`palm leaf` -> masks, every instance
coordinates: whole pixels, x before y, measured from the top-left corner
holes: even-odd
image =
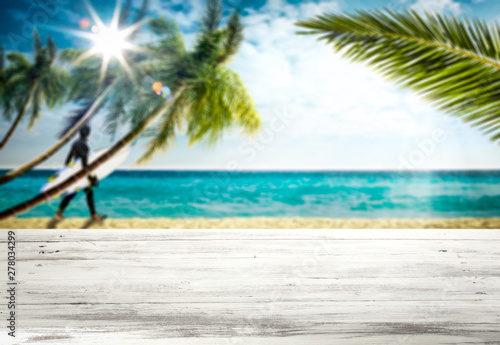
[[[3,90],[2,101],[2,105],[3,115],[5,119],[10,120],[13,113],[17,112],[17,109],[21,108],[25,100],[25,95],[29,94],[31,85],[27,77],[31,67],[30,61],[28,59],[22,52],[10,52],[7,56],[7,60],[9,61],[8,74],[8,78],[5,82],[5,86]]]
[[[474,126],[479,126],[481,130],[488,132],[493,140],[500,140],[500,91],[500,26],[495,22],[489,24],[481,20],[426,13],[420,14],[414,11],[395,12],[387,11],[360,11],[350,14],[324,14],[307,21],[297,22],[298,26],[308,30],[302,34],[319,34],[321,39],[333,44],[334,48],[351,61],[363,62],[372,67],[388,79],[403,87],[414,91],[433,104],[440,110],[458,117]]]
[[[149,8],[149,0],[143,0],[142,4],[136,15],[134,19],[134,23],[137,23],[141,21],[147,16]]]
[[[5,66],[5,51],[4,47],[0,45],[0,71],[3,71]]]
[[[223,48],[224,48],[223,53],[219,58],[219,63],[225,63],[229,62],[230,58],[236,54],[244,39],[243,30],[243,26],[241,22],[241,16],[239,10],[235,10],[232,14],[228,21],[226,31],[227,36],[224,43]]]
[[[30,68],[30,62],[26,56],[23,53],[19,52],[10,52],[7,56],[7,60],[8,60],[12,69],[13,73],[16,73],[16,71],[26,70]]]
[[[33,50],[34,54],[38,54],[42,48],[42,41],[37,28],[35,27],[32,34],[33,38]]]
[[[78,122],[83,119],[83,117],[87,115],[89,121],[102,109],[105,107],[111,96],[108,94],[101,100],[91,113],[87,114],[94,106],[101,93],[96,92],[97,88],[95,84],[98,77],[92,75],[94,73],[88,72],[91,76],[89,77],[85,73],[84,75],[89,78],[79,84],[87,84],[87,87],[74,87],[74,89],[69,92],[74,102],[80,102],[81,106],[64,118],[63,128],[59,132],[58,138],[63,137],[76,126]],[[111,78],[105,78],[103,82],[103,90],[107,89],[116,85]],[[77,74],[72,76],[73,82],[78,84],[78,76],[82,77],[82,74]],[[99,72],[93,71],[95,73]]]
[[[51,37],[49,35],[47,38],[47,46],[50,60],[50,64],[52,64],[56,61],[57,55],[57,47],[55,43]]]
[[[173,55],[177,57],[184,55],[186,50],[183,36],[176,22],[172,20],[167,20],[162,16],[157,19],[151,20],[149,23],[150,30],[155,34],[161,37],[161,38],[158,42],[150,51],[154,54],[158,54],[160,59],[158,62],[157,66],[161,66],[164,61],[168,59],[169,55]]]
[[[207,0],[207,7],[206,14],[202,20],[202,32],[207,35],[217,30],[220,24],[222,16],[222,6],[220,0]]]
[[[162,103],[163,99],[152,92],[151,92],[149,96],[144,96],[139,98],[134,101],[130,108],[127,112],[126,117],[132,127],[136,126],[147,118],[150,113],[155,109]]]
[[[66,48],[61,51],[59,55],[59,61],[65,63],[75,63],[86,51],[85,49],[81,48]]]
[[[4,98],[6,83],[9,78],[10,71],[6,71],[4,67],[5,67],[5,52],[4,47],[0,45],[0,104],[4,105],[2,104],[5,102]],[[3,114],[4,117],[8,119],[9,115]]]
[[[129,96],[134,94],[134,89],[131,84],[127,84],[123,85],[123,83],[117,82],[110,96],[109,104],[107,107],[107,115],[105,121],[105,126],[107,133],[111,135],[113,139],[119,126],[125,122],[126,118],[126,107],[132,98]]]
[[[126,107],[125,109],[126,101],[122,98],[114,99],[108,107],[107,115],[105,121],[105,129],[106,131],[114,141],[119,125],[123,123],[126,115]]]
[[[127,0],[123,9],[120,14],[120,15],[118,23],[118,27],[121,28],[125,27],[126,24],[128,19],[129,19],[131,10],[131,0]]]
[[[15,79],[19,80],[18,83],[22,80],[19,75],[13,78],[11,71],[7,71],[8,77],[2,90],[1,100],[1,104],[3,116],[5,120],[10,121],[15,110],[17,105],[21,103],[20,99],[24,93],[20,93],[16,91],[16,89],[14,81]]]
[[[157,127],[153,129],[149,135],[153,137],[147,144],[146,151],[137,162],[137,164],[142,164],[147,162],[153,158],[155,154],[160,151],[164,151],[171,147],[175,139],[176,130],[180,127],[185,114],[189,108],[189,102],[185,91],[183,94],[179,95],[175,101],[170,107],[167,112],[163,115],[161,120]]]
[[[73,66],[72,71],[72,75],[68,96],[70,100],[77,102],[89,99],[94,98],[96,93],[99,89],[99,82],[101,61],[96,58],[90,58],[82,61],[76,65]],[[110,82],[109,78],[105,77],[103,84],[104,85]]]
[[[48,108],[51,110],[56,106],[62,105],[68,90],[68,85],[70,82],[70,76],[69,72],[60,66],[52,66],[49,74],[44,75],[41,81],[44,90],[45,98],[45,102]]]
[[[40,117],[41,107],[43,99],[43,92],[42,87],[38,86],[36,86],[34,92],[33,91],[33,96],[30,102],[31,109],[30,114],[28,128],[28,130],[32,129],[35,123]]]
[[[189,90],[189,95],[191,106],[187,121],[188,123],[187,135],[191,144],[204,139],[211,145],[217,143],[221,138],[224,130],[232,127],[236,125],[242,127],[244,132],[252,134],[260,128],[260,119],[255,105],[238,74],[231,70],[222,66],[215,69],[209,74],[202,79],[195,82]]]
[[[64,118],[64,124],[63,128],[59,132],[58,137],[61,138],[67,134],[75,125],[77,123],[86,115],[88,111],[90,111],[94,104],[95,99],[91,99],[81,103],[84,103],[76,109],[71,112],[70,115]],[[90,115],[89,120],[102,108],[102,102],[100,106],[96,107],[92,114]]]

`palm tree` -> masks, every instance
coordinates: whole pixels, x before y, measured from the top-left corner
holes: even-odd
[[[7,83],[10,78],[10,69],[6,68],[5,53],[4,47],[0,45],[0,103],[2,107],[3,116],[5,120],[10,121],[11,119],[11,112],[12,100],[8,96]]]
[[[324,14],[309,20],[297,22],[298,26],[308,30],[301,34],[319,34],[321,39],[333,44],[334,48],[351,61],[364,62],[398,85],[416,92],[432,103],[440,110],[457,117],[489,134],[494,142],[500,139],[500,27],[497,21],[489,24],[481,20],[472,20],[430,13],[420,14],[414,11],[395,12],[387,11],[357,11],[351,14]]]
[[[6,92],[3,97],[11,96],[17,110],[17,116],[0,144],[0,150],[3,149],[14,133],[30,107],[28,131],[29,131],[40,117],[42,105],[46,105],[49,109],[53,109],[57,105],[61,104],[64,97],[69,75],[66,70],[59,66],[55,66],[57,51],[56,45],[50,36],[47,39],[47,43],[46,47],[42,47],[42,42],[36,27],[33,33],[34,47],[34,61],[32,65],[23,53],[17,52],[11,52],[7,57],[10,62],[9,68],[12,73],[4,88]]]
[[[3,46],[0,46],[0,99],[3,104],[3,96],[7,80],[9,79],[8,72],[6,68],[5,67],[5,51]]]
[[[105,85],[98,86],[99,82],[100,60],[95,58],[88,58],[75,65],[75,63],[83,52],[81,49],[73,49],[69,48],[62,51],[60,56],[60,60],[73,66],[69,90],[68,99],[74,102],[80,102],[81,106],[74,110],[65,120],[65,126],[61,131],[58,140],[50,147],[27,163],[0,176],[0,185],[4,184],[11,181],[29,171],[49,158],[61,149],[78,131],[81,126],[87,122],[101,110],[105,108],[106,103],[113,99],[112,89],[116,95],[118,90],[128,87],[130,83],[123,71],[115,66],[108,71],[105,80]],[[147,13],[149,0],[143,0],[142,5],[133,20],[131,24],[136,24],[142,21]],[[124,11],[122,11],[119,22],[121,28],[123,27],[129,19],[131,2],[127,1]],[[115,124],[109,124],[110,133]],[[131,34],[132,39],[137,31]],[[113,104],[119,103],[116,99]]]
[[[174,91],[172,99],[162,99],[157,96],[139,96],[132,100],[128,111],[132,129],[103,155],[87,167],[69,178],[57,186],[25,202],[0,213],[0,219],[14,216],[54,197],[73,183],[75,179],[83,178],[108,160],[139,137],[155,120],[160,119],[141,162],[148,160],[158,151],[169,147],[175,135],[175,129],[186,124],[186,133],[192,143],[205,139],[212,144],[220,139],[223,131],[236,125],[242,128],[245,133],[253,133],[260,128],[260,119],[253,101],[248,94],[239,76],[226,65],[236,53],[243,40],[243,29],[238,11],[233,12],[225,29],[219,29],[221,14],[220,0],[209,0],[207,6],[207,15],[203,18],[202,32],[199,36],[193,51],[187,51],[184,45],[183,38],[175,22],[161,18],[151,22],[151,30],[160,36],[160,40],[150,47],[152,60],[143,62],[141,69],[151,72],[153,77],[171,86]],[[149,110],[137,119],[130,117],[141,113],[142,110]]]

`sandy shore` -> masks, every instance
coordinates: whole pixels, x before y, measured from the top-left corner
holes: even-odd
[[[500,218],[486,218],[482,219],[472,218],[448,219],[379,219],[375,220],[357,219],[300,218],[233,218],[211,219],[202,218],[184,219],[157,218],[153,219],[110,219],[100,222],[94,222],[84,218],[73,218],[58,222],[48,218],[14,218],[0,221],[0,228],[25,229],[72,228],[133,229],[157,229],[174,228],[185,229],[216,228],[229,229],[240,228],[244,229],[253,228],[265,229],[274,228],[286,229],[291,228],[346,228],[365,229],[369,228],[384,229],[442,228],[451,229],[460,228],[481,229],[492,228],[496,229],[500,228]]]

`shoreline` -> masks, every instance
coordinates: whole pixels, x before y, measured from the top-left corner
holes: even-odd
[[[349,219],[317,218],[283,218],[249,217],[247,218],[191,218],[187,219],[161,218],[149,218],[107,219],[103,221],[92,221],[87,218],[69,218],[62,221],[56,221],[50,218],[12,218],[0,221],[0,229],[84,229],[88,228],[101,229],[237,229],[295,229],[299,228],[312,229],[500,229],[500,218],[460,218],[438,219]]]

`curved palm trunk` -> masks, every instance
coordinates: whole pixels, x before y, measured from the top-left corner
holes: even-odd
[[[17,116],[15,120],[4,137],[4,138],[0,144],[0,151],[4,148],[13,135],[24,116],[33,97],[36,88],[36,84],[33,84],[29,95],[25,101],[22,107],[19,111]]]
[[[83,169],[57,186],[25,202],[4,211],[0,212],[0,220],[15,216],[53,198],[64,191],[68,187],[79,179],[83,178],[103,164],[111,158],[126,146],[139,137],[139,135],[167,109],[177,98],[182,93],[182,89],[176,93],[176,95],[173,100],[165,100],[161,103],[150,113],[148,117],[141,122],[103,155],[97,159],[85,169]]]
[[[73,137],[77,132],[80,127],[91,117],[95,110],[100,104],[112,88],[108,88],[98,97],[92,106],[82,118],[82,119],[75,124],[72,128],[51,147],[41,154],[29,162],[1,176],[0,177],[0,185],[4,184],[22,175],[35,167],[49,158],[53,155]]]

